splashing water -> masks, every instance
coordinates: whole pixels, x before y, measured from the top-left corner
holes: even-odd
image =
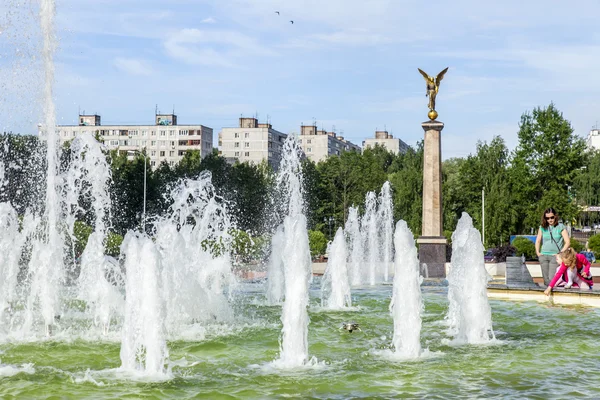
[[[360,218],[358,208],[354,207],[350,207],[348,213],[348,219],[345,226],[345,232],[348,239],[348,264],[351,286],[357,286],[363,283],[365,278],[363,268],[364,259],[363,242],[360,229]]]
[[[164,375],[166,371],[165,366],[168,356],[168,351],[166,346],[164,321],[165,311],[161,294],[162,290],[160,276],[161,265],[160,254],[151,239],[130,231],[126,236],[121,247],[121,252],[125,260],[125,267],[127,271],[125,317],[122,332],[122,339],[120,355],[122,364],[121,368],[126,371],[141,371],[149,375]]]
[[[85,248],[81,256],[80,271],[77,281],[78,297],[85,302],[93,318],[94,325],[102,326],[104,334],[108,333],[112,316],[120,316],[124,300],[121,294],[123,278],[117,262],[114,258],[105,255],[105,245],[107,234],[106,221],[109,215],[110,197],[108,187],[111,180],[110,169],[101,145],[89,133],[75,138],[71,144],[71,153],[72,159],[68,170],[65,175],[66,199],[67,207],[73,211],[67,215],[67,223],[69,227],[69,232],[73,232],[77,214],[80,210],[79,203],[80,196],[84,196],[91,204],[91,210],[94,215],[94,231],[90,234]],[[72,234],[72,242],[77,239]]]
[[[346,241],[343,230],[340,226],[333,241],[329,246],[328,251],[328,261],[322,284],[322,298],[321,305],[326,308],[333,309],[343,309],[352,306],[350,288],[347,270],[347,254]]]
[[[282,224],[277,229],[272,239],[271,248],[271,253],[269,259],[267,278],[267,302],[272,305],[281,303],[283,300],[285,287],[283,265],[283,253],[285,236]]]
[[[380,238],[381,247],[382,269],[383,281],[387,282],[389,278],[389,270],[394,258],[393,252],[394,232],[394,227],[393,206],[390,182],[386,181],[382,187],[379,199],[378,217],[379,221],[378,225],[381,233]]]
[[[204,171],[197,180],[186,179],[179,182],[171,192],[172,204],[169,216],[156,223],[156,242],[161,254],[162,274],[166,312],[167,329],[172,333],[176,333],[180,326],[193,322],[219,320],[231,320],[234,316],[224,289],[236,283],[231,268],[230,250],[231,238],[229,232],[232,226],[223,199],[216,194],[210,172]]]
[[[470,344],[485,343],[494,338],[492,327],[491,309],[487,297],[487,289],[488,275],[485,269],[483,253],[484,249],[479,231],[473,227],[472,218],[464,211],[452,236],[452,249],[451,268],[448,275],[449,286],[448,290],[449,308],[446,319],[449,325],[448,333],[454,337],[454,342],[459,344],[466,343]]]
[[[282,152],[283,156],[277,178],[278,187],[283,198],[287,200],[285,206],[287,213],[283,221],[284,238],[283,263],[285,282],[285,298],[282,310],[282,335],[280,357],[274,364],[284,368],[292,368],[302,366],[308,362],[308,326],[309,320],[307,308],[309,299],[308,290],[311,277],[311,262],[306,219],[303,213],[304,207],[301,166],[300,161],[301,150],[297,138],[293,135],[289,135],[284,144]]]
[[[64,280],[64,259],[63,255],[64,241],[63,232],[59,229],[60,213],[58,152],[58,137],[55,127],[55,108],[53,99],[54,67],[53,57],[56,47],[56,43],[54,23],[55,13],[55,4],[53,0],[42,0],[40,11],[43,45],[42,56],[45,74],[45,81],[43,95],[44,122],[41,139],[45,140],[47,151],[46,195],[43,222],[40,226],[40,231],[33,241],[31,261],[28,270],[28,277],[30,284],[30,290],[27,302],[27,312],[24,328],[30,329],[35,318],[35,309],[38,305],[46,328],[46,334],[50,334],[50,329],[58,310],[58,291]]]
[[[19,230],[19,222],[17,214],[13,207],[8,203],[0,203],[0,254],[3,254],[0,258],[0,289],[0,326],[5,325],[3,322],[4,313],[11,313],[13,304],[17,301],[17,295],[16,291],[19,268],[19,260],[21,256],[22,247],[26,239]]]
[[[374,192],[368,192],[365,199],[365,213],[362,219],[361,232],[363,237],[363,241],[366,245],[365,252],[365,256],[368,272],[368,281],[370,285],[374,285],[381,280],[380,273],[380,267],[379,263],[380,259],[379,246],[379,230],[377,216],[377,199]]]
[[[394,238],[396,252],[393,294],[390,309],[394,322],[393,346],[397,355],[409,358],[417,358],[421,352],[420,336],[422,321],[421,315],[423,310],[423,303],[420,286],[422,279],[419,273],[419,261],[413,235],[404,220],[397,222]]]

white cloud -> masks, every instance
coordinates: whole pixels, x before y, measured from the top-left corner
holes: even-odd
[[[147,61],[139,59],[127,58],[119,58],[114,59],[113,65],[120,70],[127,73],[132,75],[145,76],[149,76],[154,74],[154,71]]]
[[[206,24],[214,24],[216,23],[216,19],[212,17],[209,17],[202,20],[201,23]]]
[[[276,55],[273,51],[261,45],[253,38],[234,31],[212,31],[186,28],[170,34],[163,44],[167,54],[174,58],[190,64],[196,64],[209,66],[234,67],[243,65],[242,59],[246,56],[269,56]]]

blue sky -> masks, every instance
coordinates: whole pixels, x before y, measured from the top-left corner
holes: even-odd
[[[75,124],[78,110],[101,114],[103,123],[152,123],[156,103],[164,113],[174,108],[181,124],[201,123],[214,128],[215,134],[224,126],[236,126],[238,116],[257,114],[262,122],[268,115],[275,129],[288,133],[313,120],[328,131],[334,129],[357,144],[384,127],[413,146],[423,135],[420,123],[427,119],[425,85],[417,66],[432,75],[449,66],[437,99],[439,119],[445,123],[442,140],[444,158],[467,155],[474,151],[477,140],[489,141],[494,135],[502,135],[511,150],[517,143],[518,123],[522,112],[554,102],[583,137],[600,118],[600,28],[600,2],[580,0],[572,2],[545,0],[488,2],[469,0],[418,2],[394,0],[136,0],[57,0],[57,25],[56,82],[54,90],[59,124]],[[40,43],[36,3],[22,0],[5,0],[0,7],[0,129],[32,134],[41,116],[42,73],[38,55]]]

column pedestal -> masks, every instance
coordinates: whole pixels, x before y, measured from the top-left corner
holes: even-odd
[[[444,126],[442,122],[434,120],[421,123],[425,132],[424,143],[423,190],[422,236],[417,241],[419,245],[419,256],[422,274],[427,277],[445,277],[446,247],[447,241],[443,234],[442,203],[441,158],[441,132]],[[423,264],[427,264],[426,271]]]

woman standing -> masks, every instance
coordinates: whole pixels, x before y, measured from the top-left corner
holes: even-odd
[[[553,208],[547,208],[544,212],[541,219],[541,224],[538,230],[535,246],[539,261],[545,286],[548,286],[551,278],[556,272],[558,265],[555,255],[562,252],[570,247],[570,239],[564,225],[558,222],[558,216],[556,212]]]

